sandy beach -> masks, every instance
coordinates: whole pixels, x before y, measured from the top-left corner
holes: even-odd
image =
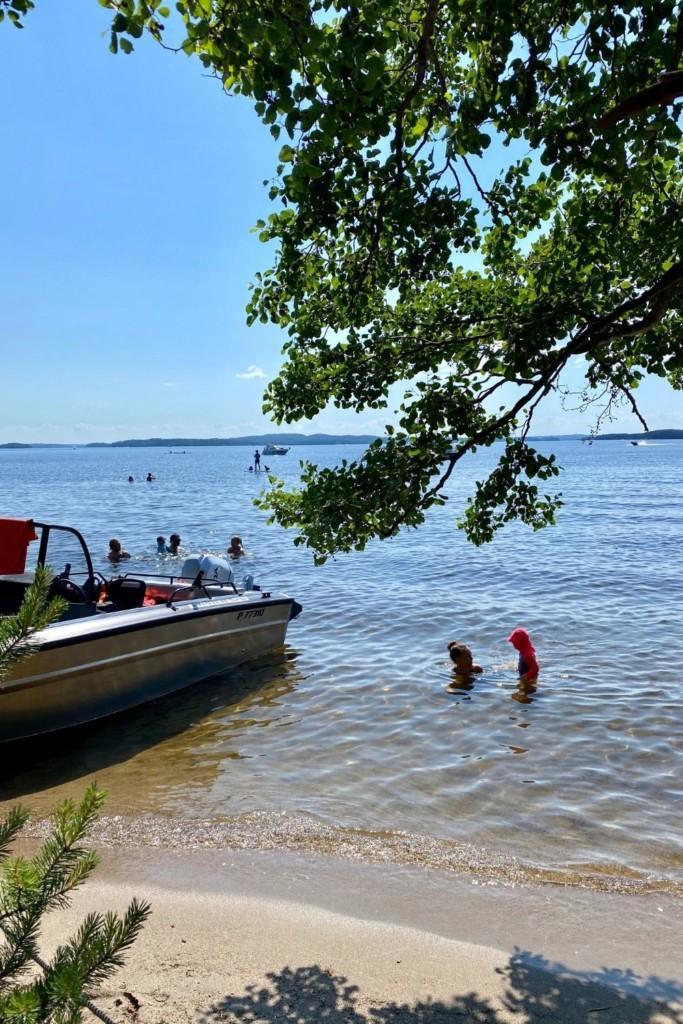
[[[436,1024],[440,1022],[502,1024],[518,1021],[617,1024],[679,1024],[683,1019],[682,917],[678,900],[566,891],[549,886],[533,889],[478,886],[466,877],[443,878],[439,874],[343,863],[330,858],[224,851],[127,851],[102,851],[103,862],[93,879],[77,895],[72,908],[46,921],[42,947],[46,953],[74,929],[86,910],[122,909],[133,894],[150,900],[154,911],[125,967],[97,994],[96,1003],[117,1021],[151,1024],[245,1020],[268,1024],[329,1022],[333,1024]]]

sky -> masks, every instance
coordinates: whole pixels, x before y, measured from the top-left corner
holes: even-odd
[[[270,252],[250,229],[270,209],[263,181],[272,176],[278,147],[245,100],[227,97],[195,60],[165,52],[148,40],[139,40],[132,56],[109,54],[107,31],[110,15],[94,0],[40,0],[20,32],[5,22],[0,27],[2,194],[0,200],[0,351],[1,365],[0,441],[80,442],[154,436],[236,436],[275,429],[260,410],[264,384],[277,373],[285,334],[272,325],[246,326],[244,309],[255,272],[270,265]],[[377,409],[360,414],[331,407],[312,420],[290,425],[301,432],[381,433],[392,414]],[[639,391],[639,404],[651,427],[683,427],[681,397],[660,380],[649,380]],[[579,432],[591,427],[591,415],[563,412],[557,397],[540,407],[533,434]],[[576,361],[564,381],[574,389],[581,387],[582,365]],[[627,411],[607,429],[641,429]]]

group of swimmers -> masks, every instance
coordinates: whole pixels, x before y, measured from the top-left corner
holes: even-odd
[[[168,547],[163,536],[157,537],[157,554],[164,554],[179,555],[181,543],[181,538],[179,534],[174,533],[170,535]],[[109,542],[109,550],[106,557],[109,562],[116,564],[131,557],[130,553],[123,548],[120,540],[116,538],[112,538]]]
[[[156,476],[149,471],[144,479],[148,482],[152,482],[156,480]],[[135,477],[129,474],[128,480],[129,484],[135,482]]]
[[[157,550],[157,554],[170,554],[174,556],[178,555],[181,544],[181,539],[180,535],[176,533],[172,533],[169,538],[169,543],[167,546],[165,537],[161,535],[156,538]]]
[[[177,533],[172,533],[167,544],[165,536],[159,535],[156,539],[156,551],[158,555],[167,555],[176,556],[181,553],[181,536]],[[120,539],[112,538],[109,542],[109,550],[106,557],[110,563],[116,564],[131,557],[130,553],[123,548]],[[239,558],[245,555],[242,539],[239,535],[232,535],[226,552],[227,556],[233,559]]]

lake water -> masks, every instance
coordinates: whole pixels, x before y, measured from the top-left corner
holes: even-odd
[[[240,533],[248,553],[241,566],[265,586],[293,593],[305,610],[290,626],[286,647],[240,669],[118,718],[13,752],[0,787],[2,802],[20,797],[42,815],[63,795],[77,795],[92,777],[110,791],[100,835],[112,842],[300,849],[387,862],[399,861],[474,872],[483,881],[553,880],[637,892],[655,888],[683,893],[683,646],[681,556],[683,541],[683,442],[632,447],[625,442],[553,443],[564,471],[559,485],[566,499],[557,527],[536,534],[514,525],[485,549],[471,547],[453,523],[474,480],[494,460],[492,452],[478,455],[454,474],[446,507],[432,511],[425,527],[314,568],[310,556],[250,503],[265,481],[248,471],[250,448],[195,448],[179,455],[160,448],[1,451],[2,513],[74,525],[83,531],[102,569],[109,536],[119,536],[138,567],[163,572],[154,553],[156,534],[181,533],[185,550],[223,553],[231,533]],[[518,624],[530,630],[543,668],[536,692],[520,691],[507,635]],[[450,677],[446,645],[452,638],[468,643],[486,670],[469,691],[445,693]],[[284,479],[295,480],[302,456],[324,465],[361,454],[358,447],[299,448],[266,460]],[[158,478],[150,485],[142,480],[150,469]]]

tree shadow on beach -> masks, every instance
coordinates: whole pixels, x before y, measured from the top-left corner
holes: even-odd
[[[527,951],[517,950],[505,967],[496,969],[501,981],[499,994],[491,999],[473,991],[459,992],[457,959],[453,966],[453,996],[448,1002],[426,1000],[411,1004],[394,1002],[363,1004],[360,989],[345,977],[336,975],[316,964],[296,968],[288,967],[268,975],[268,986],[248,986],[243,995],[228,995],[208,1009],[201,1018],[202,1024],[237,1021],[253,1024],[508,1024],[512,1021],[557,1024],[683,1024],[683,984],[653,975],[642,977],[630,970],[604,967],[597,971],[576,971]]]

